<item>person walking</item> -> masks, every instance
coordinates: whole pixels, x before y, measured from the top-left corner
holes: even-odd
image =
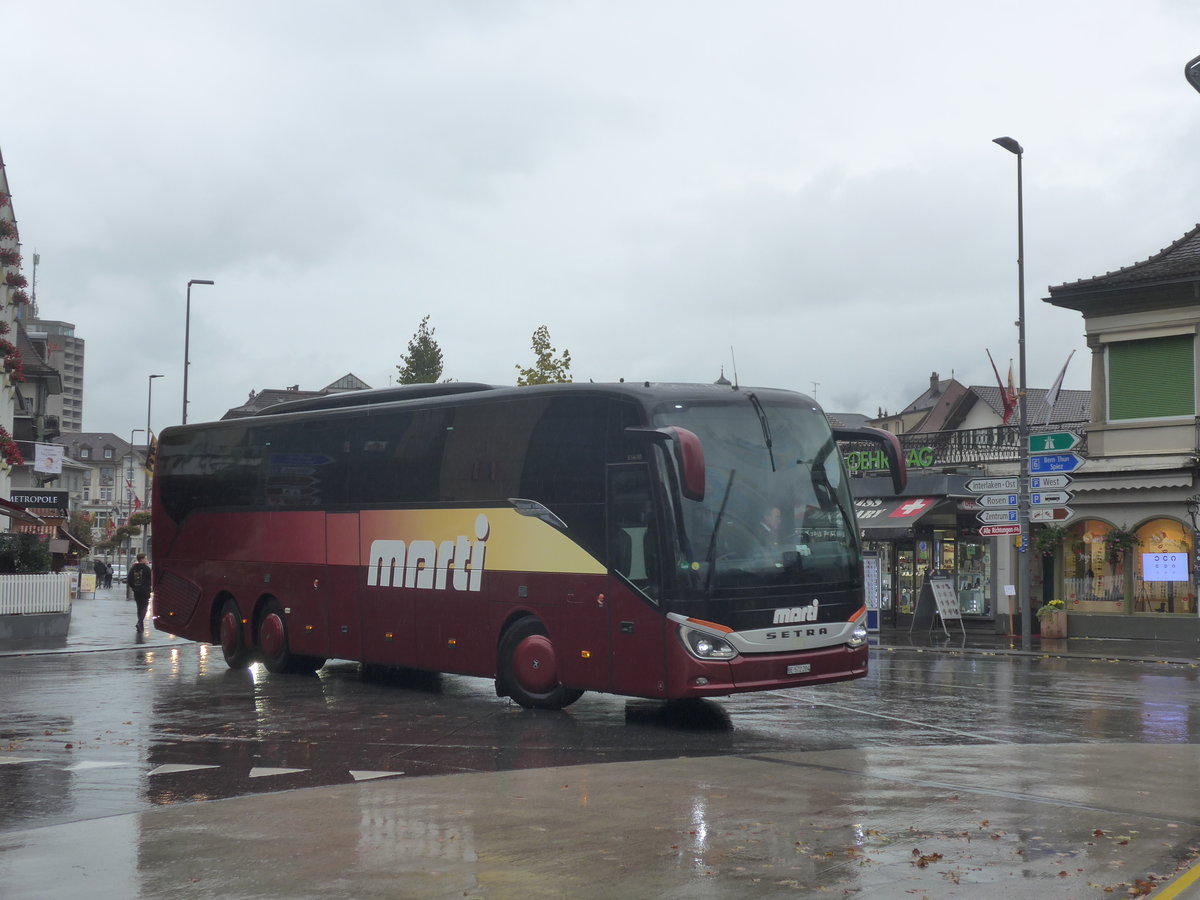
[[[151,570],[144,553],[138,553],[136,562],[127,574],[127,583],[136,603],[137,617],[136,631],[140,635],[144,629],[144,621],[148,608],[152,586]]]

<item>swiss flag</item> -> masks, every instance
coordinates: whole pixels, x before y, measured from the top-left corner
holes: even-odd
[[[888,518],[907,518],[919,516],[930,508],[936,502],[931,498],[913,498],[902,503],[894,510],[889,514]]]

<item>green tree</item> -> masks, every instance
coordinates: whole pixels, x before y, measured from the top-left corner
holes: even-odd
[[[96,542],[90,516],[84,512],[76,510],[70,513],[67,526],[67,531],[80,542],[90,547]]]
[[[424,384],[437,382],[440,378],[443,370],[443,355],[440,347],[434,338],[435,329],[428,328],[430,315],[426,315],[421,321],[418,329],[408,344],[408,353],[402,356],[403,364],[397,366],[399,373],[398,384]]]
[[[517,365],[519,376],[517,380],[517,386],[557,383],[569,383],[573,380],[570,374],[570,353],[565,349],[557,359],[554,355],[556,351],[551,344],[548,326],[542,325],[533,333],[531,346],[535,354],[535,360],[532,367],[526,368]]]

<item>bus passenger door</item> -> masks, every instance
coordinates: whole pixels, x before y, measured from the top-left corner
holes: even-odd
[[[665,694],[665,619],[660,607],[663,582],[661,517],[657,514],[652,492],[649,466],[644,463],[611,465],[608,469],[609,618],[611,633],[612,688],[613,692],[643,696],[659,696]]]
[[[324,619],[329,630],[328,643],[330,658],[361,660],[362,640],[358,602],[365,579],[365,569],[361,564],[359,554],[359,517],[357,513],[328,513],[326,517],[326,562],[322,593],[326,607]]]

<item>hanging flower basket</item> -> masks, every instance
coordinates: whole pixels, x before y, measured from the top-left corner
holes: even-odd
[[[17,304],[29,304],[29,297],[26,291],[22,289],[16,289],[11,294],[11,300]]]
[[[0,219],[0,239],[14,239],[18,237],[18,230],[15,223],[6,219]]]
[[[1065,542],[1068,532],[1066,527],[1049,525],[1041,528],[1038,532],[1035,542],[1035,549],[1044,556],[1051,557],[1060,546]]]
[[[1140,543],[1137,535],[1122,528],[1115,527],[1104,536],[1106,558],[1111,563],[1116,564],[1130,551]]]
[[[8,248],[0,249],[0,265],[14,267],[20,266],[22,258],[20,254],[16,249]]]
[[[6,429],[0,425],[0,456],[8,465],[13,466],[24,464],[24,460],[15,441]]]
[[[17,272],[7,272],[5,279],[5,283],[10,287],[22,289],[28,287],[28,282],[25,276]]]
[[[11,195],[6,192],[0,191],[0,208],[7,207],[10,203],[11,199]]]

